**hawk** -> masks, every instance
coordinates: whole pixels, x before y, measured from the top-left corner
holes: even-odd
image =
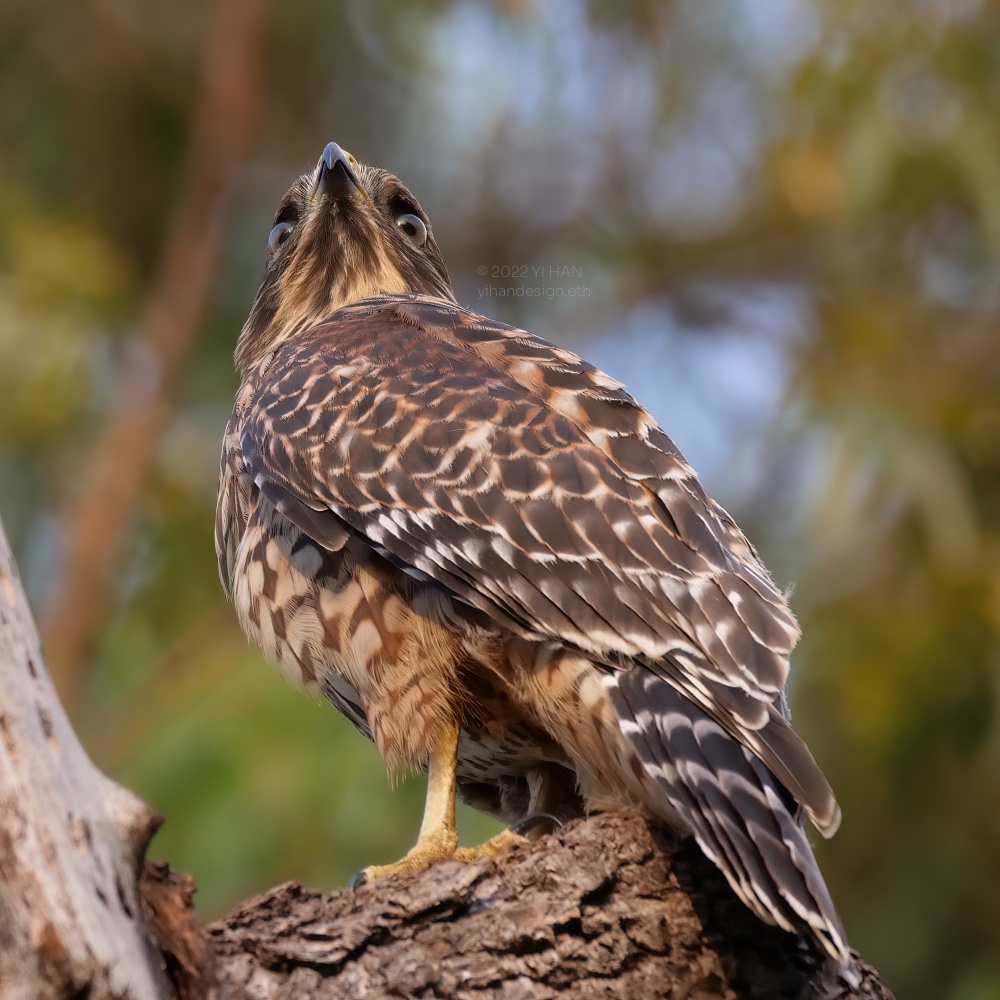
[[[295,181],[278,208],[268,241],[264,275],[234,355],[242,381],[224,439],[215,533],[220,573],[244,629],[291,681],[325,696],[376,744],[389,771],[427,770],[427,797],[417,843],[400,862],[364,869],[357,881],[418,871],[443,858],[467,859],[499,852],[547,815],[562,819],[593,809],[631,806],[694,838],[746,904],[764,920],[796,933],[808,932],[825,951],[846,964],[849,944],[799,819],[803,813],[822,834],[833,835],[841,815],[828,782],[788,720],[785,684],[799,629],[782,593],[733,519],[706,494],[693,470],[651,416],[609,375],[537,336],[470,312],[458,305],[429,220],[409,190],[392,173],[363,164],[330,142],[315,169]],[[480,848],[457,848],[455,794],[512,826]]]

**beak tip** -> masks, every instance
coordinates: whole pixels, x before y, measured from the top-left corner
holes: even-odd
[[[365,193],[350,158],[337,143],[331,142],[326,145],[319,161],[313,195],[332,195],[339,198],[357,192]]]
[[[347,159],[341,148],[336,142],[329,142],[325,147],[320,160],[327,169],[332,169],[337,161],[341,159]]]

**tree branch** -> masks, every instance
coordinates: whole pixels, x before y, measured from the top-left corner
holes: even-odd
[[[43,1000],[77,996],[95,1000],[116,997],[156,1000],[169,996],[158,950],[142,917],[136,881],[148,841],[159,824],[159,817],[133,793],[109,780],[93,765],[78,741],[45,669],[37,634],[5,534],[0,525],[0,691],[4,692],[0,720],[0,995],[5,1000]]]
[[[230,191],[250,138],[258,106],[259,53],[262,30],[262,0],[218,0],[204,49],[203,66],[204,91],[194,124],[185,173],[168,230],[160,267],[122,383],[119,398],[100,435],[84,481],[65,522],[64,568],[47,604],[42,631],[52,674],[65,704],[74,703],[86,654],[105,612],[114,561],[141,497],[169,414],[177,383],[193,350],[219,266]]]
[[[654,833],[637,815],[609,814],[570,823],[558,834],[515,849],[496,861],[439,864],[415,879],[387,879],[354,892],[344,890],[328,896],[289,883],[246,903],[224,920],[209,926],[223,995],[234,1000],[424,997],[440,1000],[548,1000],[562,994],[576,998],[759,998],[763,1000],[892,1000],[872,968],[859,961],[860,984],[854,989],[841,979],[836,964],[794,936],[763,924],[736,898],[714,866],[689,841],[678,846],[669,834]]]

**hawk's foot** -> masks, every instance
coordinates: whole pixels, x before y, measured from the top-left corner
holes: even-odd
[[[466,862],[485,857],[495,857],[514,845],[533,839],[562,825],[557,818],[543,813],[532,814],[478,847],[459,848],[455,819],[455,799],[456,789],[455,766],[459,732],[457,723],[452,723],[442,733],[432,751],[428,766],[428,787],[423,820],[416,845],[401,859],[393,864],[369,866],[350,879],[350,888],[356,889],[372,881],[394,874],[407,876],[419,873],[440,861],[453,859]]]
[[[496,835],[485,842],[475,846],[458,848],[454,855],[455,859],[464,862],[470,862],[485,858],[493,858],[505,852],[514,845],[527,842],[527,838],[507,829]]]
[[[443,827],[436,830],[427,838],[419,841],[404,858],[392,864],[368,866],[352,878],[349,884],[352,889],[357,889],[372,881],[390,875],[411,875],[419,873],[439,861],[452,860],[467,862],[496,857],[515,845],[532,841],[556,830],[562,825],[560,820],[548,814],[540,813],[527,817],[480,845],[461,848],[457,847],[457,835],[453,828]]]
[[[563,826],[562,821],[555,816],[548,813],[539,812],[529,815],[511,826],[510,830],[524,838],[534,841],[539,839],[543,836],[553,833]]]
[[[486,857],[496,857],[515,845],[535,840],[561,827],[561,821],[549,814],[539,813],[526,817],[482,844],[472,847],[457,849],[454,855],[456,860],[470,862]]]
[[[413,875],[421,872],[440,861],[453,859],[456,855],[457,834],[453,827],[442,826],[425,838],[418,840],[417,844],[399,861],[389,864],[368,866],[352,878],[349,884],[352,889],[356,889],[368,883],[389,875]]]

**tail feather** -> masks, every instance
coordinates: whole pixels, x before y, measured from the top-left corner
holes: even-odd
[[[787,791],[760,760],[661,675],[635,668],[609,677],[609,693],[624,733],[633,745],[654,785],[664,819],[678,814],[709,858],[718,866],[741,899],[764,920],[796,933],[808,928],[825,951],[844,963],[849,957],[846,936],[803,829],[793,814],[795,807]]]
[[[805,744],[791,726],[787,717],[787,704],[782,697],[778,702],[765,706],[757,699],[746,693],[722,684],[702,681],[700,686],[692,685],[687,673],[676,663],[666,660],[656,665],[656,671],[704,708],[735,738],[746,746],[765,763],[780,783],[794,797],[814,825],[825,838],[833,836],[839,826],[841,818],[840,810],[830,785]]]
[[[762,729],[750,735],[749,740],[753,749],[783,785],[804,808],[810,820],[824,838],[828,839],[836,833],[841,821],[841,812],[829,784],[804,743],[785,718],[775,712],[770,722]]]
[[[709,761],[702,743],[722,734],[706,716],[693,722],[689,712],[657,706],[641,713],[652,731],[647,744],[660,762],[658,777],[660,785],[667,789],[668,798],[676,797],[679,785],[685,791],[692,808],[681,816],[692,825],[692,831],[708,854],[730,879],[738,883],[737,893],[748,902],[762,896],[770,913],[769,920],[790,931],[795,930],[776,901],[781,899],[775,878],[763,852],[740,850],[747,836],[739,800],[742,790],[731,779],[737,776],[730,767],[719,775],[720,760]],[[741,753],[741,748],[729,738],[727,748],[720,741],[715,750],[721,758],[729,748]],[[707,724],[698,738],[698,723]]]
[[[731,883],[737,880],[733,887],[741,898],[748,900],[753,894],[751,873],[747,872],[736,853],[732,850],[730,838],[722,836],[715,825],[702,824],[696,831],[688,818],[701,816],[707,806],[696,793],[697,782],[690,773],[686,773],[683,780],[676,772],[677,765],[673,759],[666,759],[658,743],[660,736],[645,710],[631,711],[631,718],[622,718],[622,729],[638,753],[647,772],[666,788],[668,801],[678,815],[688,823],[706,854],[725,872]],[[612,699],[619,716],[623,716],[622,706],[616,696],[623,694],[620,689],[612,691]],[[662,724],[668,724],[669,716],[661,716]],[[757,874],[762,882],[767,876],[761,871]],[[691,771],[682,761],[680,768],[687,772]]]

